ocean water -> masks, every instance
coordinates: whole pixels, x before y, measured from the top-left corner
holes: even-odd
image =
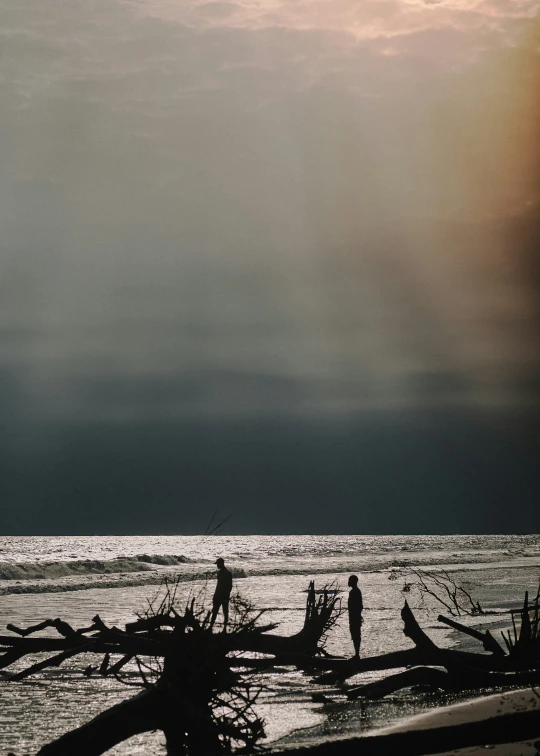
[[[235,590],[266,611],[268,620],[279,622],[281,634],[295,633],[301,627],[308,583],[313,576],[317,587],[335,581],[345,594],[348,574],[358,574],[365,604],[362,655],[371,655],[407,647],[411,643],[403,636],[400,612],[405,597],[414,606],[421,623],[435,641],[445,646],[458,642],[456,634],[435,621],[441,608],[422,600],[417,591],[402,592],[414,568],[451,572],[459,582],[465,582],[484,607],[495,612],[473,622],[501,623],[501,612],[522,601],[523,590],[536,591],[540,574],[540,535],[461,536],[264,536],[0,537],[0,616],[4,625],[10,622],[22,626],[59,616],[77,626],[86,626],[97,612],[109,624],[123,624],[133,618],[155,594],[164,576],[180,578],[184,597],[202,590],[210,605],[216,558],[222,555],[235,576]],[[82,676],[82,671],[92,660],[80,657],[19,684],[0,679],[0,753],[31,754],[44,744],[134,692],[114,680]],[[298,672],[284,671],[266,676],[267,689],[259,707],[265,721],[269,745],[284,737],[288,743],[362,731],[417,712],[426,702],[406,692],[392,697],[391,701],[369,704],[351,703],[338,700],[332,706],[312,703],[311,694],[315,688],[310,678]],[[118,746],[111,754],[164,754],[159,734],[148,734]],[[353,653],[345,616],[328,638],[328,651],[347,656]],[[376,679],[381,673],[369,673],[363,680]]]

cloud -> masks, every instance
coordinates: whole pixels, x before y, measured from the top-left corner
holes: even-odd
[[[14,505],[4,527],[22,532],[31,517],[39,530],[125,530],[128,511],[133,530],[198,528],[196,520],[178,510],[181,501],[214,508],[217,500],[240,506],[245,530],[272,530],[273,520],[255,516],[253,502],[265,509],[283,501],[275,528],[333,530],[327,501],[342,501],[338,522],[364,532],[382,530],[455,530],[456,500],[464,522],[482,531],[496,501],[500,506],[493,528],[510,528],[508,501],[520,496],[523,528],[531,527],[537,503],[536,426],[540,383],[538,240],[540,187],[537,154],[540,119],[537,3],[518,0],[385,1],[238,3],[96,2],[36,7],[30,0],[12,0],[2,7],[3,88],[0,97],[0,299],[0,403],[4,433],[0,458],[5,494]],[[148,502],[166,502],[153,525],[148,519]],[[435,499],[447,515],[430,521]],[[358,511],[358,499],[374,503]]]
[[[314,413],[437,403],[497,405],[531,401],[536,372],[535,310],[526,271],[535,268],[529,236],[521,256],[515,256],[517,230],[499,233],[507,217],[521,216],[538,195],[538,170],[533,158],[538,131],[536,26],[531,3],[449,3],[426,9],[422,3],[276,4],[195,7],[189,18],[179,4],[92,4],[79,7],[77,24],[59,8],[53,25],[49,13],[14,4],[7,10],[6,84],[1,98],[3,170],[0,186],[2,232],[3,366],[16,372],[32,412],[81,416],[96,411],[92,386],[115,386],[123,414],[150,412],[230,411],[266,412],[266,405]],[[104,391],[102,415],[114,410]],[[476,28],[489,16],[498,22]]]
[[[331,30],[349,33],[360,39],[367,39],[404,34],[425,29],[436,29],[448,24],[463,27],[479,27],[482,21],[493,19],[531,19],[538,13],[537,0],[446,0],[438,3],[427,3],[423,0],[367,0],[359,4],[351,0],[341,0],[331,3],[320,0],[300,0],[294,4],[284,1],[268,4],[246,3],[209,3],[201,0],[189,6],[175,5],[154,0],[136,9],[143,16],[204,29],[220,25],[253,30],[274,27],[292,30]]]

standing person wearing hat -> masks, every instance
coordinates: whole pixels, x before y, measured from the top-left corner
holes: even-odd
[[[363,603],[362,594],[358,586],[358,577],[355,575],[351,575],[348,580],[348,585],[351,589],[348,598],[348,606],[349,628],[355,651],[355,657],[359,658],[360,653],[361,633],[361,626],[363,622],[362,614],[363,608]]]
[[[230,596],[232,589],[232,574],[225,566],[224,560],[220,556],[215,563],[218,567],[217,578],[217,583],[213,598],[213,607],[210,625],[210,629],[212,629],[218,614],[220,608],[222,608],[224,620],[223,632],[226,632],[226,628],[228,623],[228,609]]]

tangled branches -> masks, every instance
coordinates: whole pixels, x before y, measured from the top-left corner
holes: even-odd
[[[421,601],[425,602],[428,596],[443,606],[451,616],[461,616],[465,615],[474,616],[486,614],[479,602],[475,600],[466,585],[457,583],[450,573],[445,571],[435,573],[420,569],[414,569],[410,572],[414,579],[407,579],[403,587],[403,592],[410,592],[413,587],[419,591]]]
[[[152,730],[161,730],[165,736],[169,756],[196,754],[215,755],[253,749],[264,735],[264,724],[254,708],[263,688],[259,675],[277,665],[292,665],[302,668],[322,650],[325,635],[334,623],[340,606],[334,591],[324,590],[317,596],[313,583],[309,586],[304,626],[293,636],[272,635],[275,624],[259,625],[262,613],[239,595],[231,600],[231,620],[228,633],[213,633],[210,624],[210,613],[205,609],[203,593],[180,600],[178,582],[166,583],[137,619],[121,628],[107,626],[97,614],[89,626],[75,629],[60,619],[46,621],[25,629],[9,625],[12,635],[0,636],[0,669],[7,669],[29,655],[40,654],[40,660],[22,670],[6,674],[9,681],[22,680],[84,653],[101,654],[101,664],[85,668],[85,675],[113,676],[124,684],[138,687],[140,692],[135,696],[107,710],[94,719],[42,748],[38,756],[97,756],[133,735]],[[42,629],[54,628],[60,637],[53,638],[36,636]]]
[[[511,610],[512,629],[513,634],[509,629],[506,634],[502,631],[500,631],[510,656],[517,657],[532,656],[534,661],[540,662],[540,583],[534,600],[529,603],[529,599],[528,592],[525,593],[524,603],[521,609]],[[520,628],[518,633],[515,620],[516,616],[520,619]]]

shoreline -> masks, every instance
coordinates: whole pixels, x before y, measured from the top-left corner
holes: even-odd
[[[350,702],[335,688],[316,686],[316,690],[333,700],[324,704],[314,702],[311,697],[314,688],[309,677],[299,672],[278,670],[272,678],[271,695],[259,701],[263,706],[262,716],[268,721],[268,741],[261,742],[266,753],[278,753],[284,749],[298,749],[305,756],[317,745],[330,744],[347,738],[364,743],[389,728],[409,728],[418,718],[446,711],[449,705],[482,699],[482,694],[436,694],[412,690],[374,701]],[[127,693],[112,680],[104,682],[97,678],[83,678],[74,686],[72,682],[83,670],[72,664],[66,671],[46,677],[47,687],[32,689],[32,726],[21,715],[28,705],[28,687],[0,685],[0,699],[5,711],[5,720],[0,725],[0,740],[6,739],[6,748],[16,753],[32,753],[59,734],[81,724],[98,714],[106,699],[113,704]],[[85,626],[96,611],[111,625],[120,625],[132,619],[135,610],[155,594],[153,586],[123,585],[103,589],[102,579],[109,580],[114,576],[93,576],[91,590],[50,592],[1,596],[3,615],[19,626],[31,625],[43,617],[59,616],[76,625]],[[238,588],[244,596],[268,612],[268,619],[278,622],[284,635],[296,632],[305,608],[305,573],[297,569],[304,566],[304,559],[284,558],[282,572],[267,571],[269,558],[262,553],[258,573],[238,581]],[[399,611],[403,601],[401,581],[389,580],[387,570],[363,572],[366,599],[366,630],[362,649],[367,657],[409,646],[403,634]],[[505,607],[537,580],[538,557],[523,566],[521,556],[514,562],[512,570],[505,569],[506,555],[501,555],[502,559],[495,562],[454,565],[452,571],[466,573],[466,578],[482,585],[483,608]],[[440,646],[463,647],[464,643],[477,646],[477,642],[438,624],[427,610],[420,623]],[[148,734],[116,749],[117,756],[145,756],[150,752],[161,752],[162,744],[158,736]],[[341,656],[351,649],[346,621],[337,624],[328,640],[327,651]],[[335,557],[317,555],[317,586],[326,580],[345,579],[346,573],[334,573]],[[153,554],[155,544],[145,541],[133,548]],[[211,554],[209,544],[202,542],[201,559]],[[488,626],[496,625],[500,618],[490,614]],[[340,568],[353,557],[339,558]],[[157,570],[143,573],[146,578],[156,576]],[[120,575],[127,581],[133,579],[133,574]],[[367,673],[367,682],[379,673]],[[121,552],[124,547],[120,543],[113,553]],[[186,594],[194,587],[186,581]],[[73,553],[66,545],[65,553]]]
[[[411,690],[401,691],[398,697],[394,695],[375,700],[357,699],[353,704],[335,690],[324,694],[327,698],[320,713],[324,716],[324,723],[299,729],[268,745],[268,752],[279,754],[314,754],[324,756],[324,748],[334,746],[345,749],[347,745],[365,749],[368,740],[431,729],[452,728],[487,721],[493,722],[502,716],[523,712],[537,712],[538,725],[536,733],[532,739],[516,740],[511,743],[476,745],[470,748],[449,750],[422,750],[417,753],[462,754],[466,756],[477,756],[488,746],[498,756],[540,756],[540,691],[535,693],[533,688],[507,689],[495,691],[466,691],[455,693],[425,693]],[[478,651],[478,641],[453,629],[446,638],[450,646],[465,651]],[[475,617],[476,622],[472,626],[482,630],[487,626],[493,629],[509,624],[491,613],[483,618]],[[332,716],[332,709],[343,711],[336,717],[339,721],[339,732],[329,726]],[[354,711],[355,704],[363,712],[370,712],[364,721]],[[409,713],[403,713],[406,708],[410,709]],[[532,745],[538,741],[539,746]]]
[[[537,752],[536,743],[540,737],[540,694],[534,692],[531,687],[483,696],[437,708],[408,718],[403,722],[375,729],[364,735],[346,738],[332,738],[323,742],[273,749],[269,753],[284,756],[356,756],[359,752],[367,756],[397,752],[402,756],[409,756],[434,753],[443,756],[481,756],[487,747],[496,756],[534,756]]]

